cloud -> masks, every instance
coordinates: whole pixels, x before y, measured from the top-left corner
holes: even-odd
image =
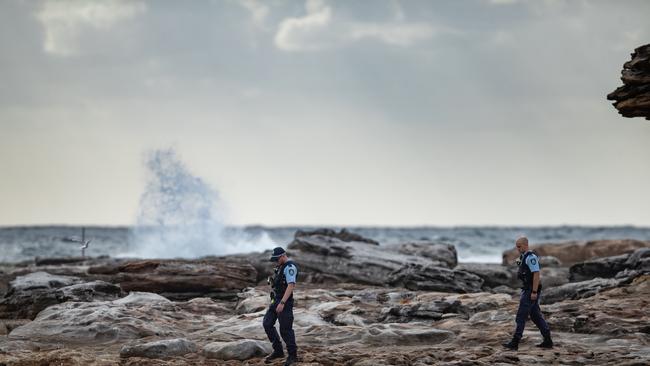
[[[257,0],[240,0],[239,3],[242,7],[246,8],[251,14],[253,21],[256,26],[263,27],[264,23],[270,12],[269,7],[265,4],[264,4]]]
[[[302,17],[292,17],[284,19],[279,26],[275,38],[276,47],[285,51],[315,51],[368,39],[373,39],[386,44],[396,46],[409,46],[417,42],[432,38],[436,31],[429,23],[411,23],[403,21],[404,15],[400,6],[394,7],[396,22],[361,22],[350,20],[342,20],[334,19],[332,8],[321,0],[307,0],[305,6],[307,14]]]
[[[307,0],[306,5],[307,15],[299,18],[292,17],[284,19],[280,24],[274,40],[277,48],[287,51],[305,51],[321,49],[327,46],[327,42],[324,41],[323,37],[331,20],[331,8],[320,0]]]
[[[145,3],[138,1],[115,0],[95,1],[73,0],[51,0],[45,2],[36,17],[43,27],[45,32],[45,37],[43,47],[45,52],[61,56],[67,56],[75,54],[79,51],[78,46],[80,36],[86,29],[105,30],[109,29],[119,22],[132,18],[146,10]]]
[[[520,2],[520,0],[488,0],[489,4],[494,5],[513,5]]]
[[[425,23],[403,24],[387,24],[357,23],[352,26],[349,35],[350,39],[355,40],[360,40],[368,38],[373,38],[391,45],[408,46],[414,43],[428,39],[432,37],[434,33],[434,29],[430,25]]]

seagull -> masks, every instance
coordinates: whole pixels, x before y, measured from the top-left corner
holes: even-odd
[[[83,241],[83,244],[85,244],[80,247],[81,252],[81,256],[84,257],[85,257],[85,249],[87,249],[89,245],[92,240],[93,239],[89,240]]]
[[[68,237],[70,238],[65,238],[65,241],[72,242],[74,242],[84,244],[79,248],[81,251],[81,256],[84,257],[85,257],[85,249],[87,249],[92,239],[87,240],[83,240],[79,238],[75,237]]]

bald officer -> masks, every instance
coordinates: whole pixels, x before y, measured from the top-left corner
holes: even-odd
[[[280,247],[276,247],[273,251],[270,261],[279,263],[275,270],[275,275],[269,279],[272,287],[271,296],[271,303],[263,319],[263,325],[266,333],[273,346],[274,352],[265,358],[265,362],[270,363],[275,359],[284,357],[282,344],[275,328],[275,322],[279,319],[280,329],[280,334],[286,345],[288,356],[284,364],[286,366],[294,364],[297,359],[297,349],[294,332],[292,328],[293,320],[293,291],[295,287],[298,269],[294,262],[289,259],[284,249]]]
[[[515,245],[520,255],[519,263],[518,278],[523,282],[519,305],[516,317],[516,327],[515,332],[511,341],[502,345],[510,350],[517,350],[519,342],[522,337],[526,321],[529,317],[539,329],[543,337],[543,342],[536,346],[543,348],[552,348],[553,346],[549,327],[544,319],[539,306],[539,301],[542,287],[540,279],[540,270],[539,259],[536,254],[529,250],[528,238],[524,237],[519,237],[516,241]]]

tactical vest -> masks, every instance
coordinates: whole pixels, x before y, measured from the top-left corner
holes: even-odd
[[[280,266],[275,269],[275,275],[273,281],[272,288],[273,286],[273,292],[272,297],[274,297],[273,301],[274,300],[280,301],[284,295],[285,292],[288,286],[284,273],[284,269],[289,265],[293,264],[297,269],[297,265],[293,261],[289,260]],[[287,300],[288,301],[293,299],[293,292]]]
[[[522,289],[527,290],[532,290],[533,284],[533,273],[530,269],[526,262],[527,258],[534,253],[530,251],[525,252],[520,258],[521,262],[519,266],[518,273],[518,277],[522,282]],[[542,285],[540,280],[538,291],[541,291]]]

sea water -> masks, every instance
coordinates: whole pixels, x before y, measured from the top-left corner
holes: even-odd
[[[460,262],[501,262],[502,252],[513,247],[515,238],[520,235],[527,235],[532,243],[560,242],[570,240],[627,239],[650,240],[650,228],[644,228],[628,226],[606,227],[565,226],[549,227],[467,227],[428,227],[406,228],[384,227],[346,227],[348,230],[379,241],[381,245],[392,244],[416,240],[427,240],[452,244],[456,247]],[[295,230],[310,230],[316,227],[264,227],[260,226],[240,227],[224,226],[220,236],[195,243],[193,248],[196,252],[180,247],[176,248],[173,242],[164,243],[166,255],[156,255],[157,250],[148,253],[132,242],[136,227],[95,227],[85,227],[85,238],[92,240],[85,254],[91,256],[107,255],[114,256],[171,258],[176,257],[198,257],[208,255],[221,255],[266,250],[278,246],[286,246],[292,241]],[[14,262],[32,260],[37,256],[44,257],[75,256],[80,255],[79,243],[69,241],[70,238],[81,237],[81,227],[71,226],[43,226],[39,227],[10,227],[0,228],[0,262]],[[231,236],[244,243],[238,248],[231,245],[221,248],[222,239]]]

